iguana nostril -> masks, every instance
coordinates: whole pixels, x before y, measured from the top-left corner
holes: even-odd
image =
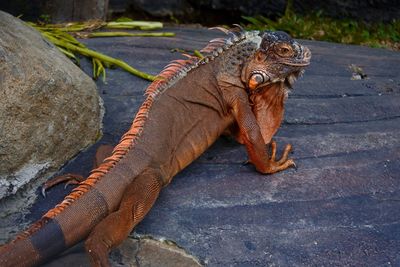
[[[305,46],[304,58],[308,59],[311,58],[311,51],[306,47]]]

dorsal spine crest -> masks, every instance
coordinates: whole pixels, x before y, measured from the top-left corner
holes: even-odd
[[[221,28],[215,28],[222,31],[229,36],[226,38],[216,38],[210,41],[207,46],[199,51],[204,54],[204,57],[200,59],[198,57],[185,55],[189,58],[185,60],[175,60],[169,63],[157,76],[156,80],[150,85],[146,91],[146,95],[155,98],[178,81],[184,77],[192,70],[200,66],[208,63],[214,60],[226,51],[239,44],[247,41],[256,43],[259,48],[261,41],[261,39],[259,31],[245,31],[240,27],[231,31]]]

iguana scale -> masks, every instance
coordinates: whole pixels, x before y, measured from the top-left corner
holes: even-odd
[[[247,32],[240,29],[229,31],[221,28],[229,37],[212,40],[201,52],[206,56],[201,59],[189,56],[187,60],[176,60],[168,65],[146,91],[147,96],[140,108],[130,128],[122,137],[119,143],[114,149],[111,156],[107,158],[57,206],[49,211],[39,220],[9,243],[0,248],[0,266],[35,266],[81,241],[86,239],[85,246],[93,266],[109,266],[108,257],[109,251],[121,243],[151,208],[158,196],[161,188],[169,184],[174,176],[198,157],[222,134],[228,130],[238,141],[246,146],[250,161],[260,173],[269,174],[283,170],[294,165],[293,159],[287,159],[291,146],[287,145],[281,159],[276,160],[276,143],[270,140],[280,125],[283,115],[283,106],[288,90],[310,61],[311,55],[310,50],[292,39],[285,32],[253,31]],[[266,143],[271,145],[271,154],[267,151]]]

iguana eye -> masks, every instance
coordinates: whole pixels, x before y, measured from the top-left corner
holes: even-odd
[[[278,55],[282,57],[289,57],[293,56],[294,52],[291,46],[287,44],[282,44],[275,47],[275,50]]]

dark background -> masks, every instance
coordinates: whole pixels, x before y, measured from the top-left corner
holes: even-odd
[[[11,1],[0,1],[0,9],[16,16],[23,15],[22,19],[34,21],[41,17],[50,18],[52,22],[77,21],[92,19],[111,19],[121,16],[127,16],[136,19],[153,19],[183,23],[199,23],[207,26],[218,24],[230,24],[240,22],[243,15],[250,16],[261,15],[271,18],[277,18],[283,14],[287,5],[288,0],[251,0],[247,1],[239,0],[172,0],[168,1],[156,0],[75,0],[15,0]],[[349,18],[369,22],[389,22],[395,19],[400,19],[400,2],[396,0],[343,0],[339,1],[329,0],[325,1],[307,0],[292,0],[294,11],[299,14],[308,14],[312,12],[322,11],[325,16],[337,18]]]

